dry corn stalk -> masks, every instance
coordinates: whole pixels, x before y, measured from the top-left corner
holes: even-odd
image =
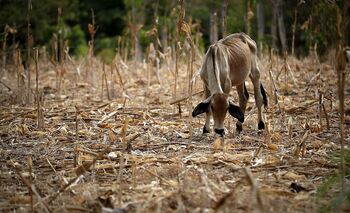
[[[344,94],[345,80],[346,76],[344,70],[345,72],[346,61],[344,53],[344,36],[346,19],[347,15],[347,11],[350,6],[349,1],[345,1],[345,4],[341,12],[339,7],[336,7],[337,22],[336,25],[337,26],[338,42],[336,56],[336,68],[338,80],[338,91],[340,120],[339,121],[340,134],[341,154],[341,159],[340,168],[342,180],[342,189],[344,194],[345,184],[345,170],[344,147]]]
[[[175,75],[174,94],[174,98],[176,101],[177,97],[177,91],[178,77],[178,73],[179,67],[178,66],[180,54],[180,48],[179,39],[182,23],[184,19],[185,13],[184,7],[183,0],[180,0],[180,9],[178,18],[177,23],[176,31],[175,48],[176,53],[175,56]]]
[[[181,31],[185,33],[187,39],[191,46],[190,50],[190,54],[188,68],[188,83],[189,83],[188,87],[189,101],[188,106],[188,111],[192,113],[192,102],[193,82],[192,80],[193,76],[193,62],[195,58],[195,46],[192,37],[191,30],[191,26],[183,20],[185,12],[183,5],[183,1],[181,1],[181,11],[180,16],[183,16],[179,19],[178,26],[181,30]],[[190,114],[189,119],[190,129],[189,127],[190,134],[190,141],[192,138],[192,117]]]
[[[21,52],[18,48],[16,51],[16,60],[17,78],[17,102],[21,104],[25,103],[24,102],[25,83],[25,79],[24,70],[22,65],[22,61]]]

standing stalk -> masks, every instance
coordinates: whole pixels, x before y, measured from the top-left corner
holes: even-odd
[[[22,62],[21,51],[18,49],[16,49],[16,60],[17,78],[17,84],[18,88],[17,95],[17,102],[21,104],[25,103],[24,102],[25,83],[25,78],[23,70]]]
[[[294,11],[294,19],[292,27],[292,48],[291,53],[293,57],[294,55],[295,38],[296,26],[297,20],[297,8],[295,8]]]
[[[34,59],[35,63],[36,79],[36,95],[38,95],[38,59],[39,53],[38,48],[34,48]]]
[[[342,13],[339,7],[336,8],[337,22],[337,26],[338,42],[336,56],[336,66],[338,81],[338,89],[339,107],[339,111],[340,115],[339,116],[340,120],[339,124],[340,134],[340,138],[339,138],[341,146],[341,159],[340,168],[342,189],[342,193],[345,193],[345,170],[344,147],[344,95],[345,79],[346,77],[345,72],[345,68],[346,64],[344,52],[344,37],[346,18],[347,17],[346,12],[350,2],[346,1]]]
[[[33,171],[33,163],[32,158],[30,155],[27,159],[28,168],[29,176],[29,185],[32,186],[33,184],[33,175],[32,177]],[[31,211],[32,213],[36,212],[34,210],[34,207],[33,190],[30,189],[29,192],[30,197]]]
[[[31,78],[30,71],[31,51],[32,41],[32,36],[30,32],[30,12],[32,7],[31,0],[28,0],[27,11],[27,68],[27,90],[26,99],[26,103],[29,104],[30,100]]]
[[[90,35],[90,40],[88,43],[88,57],[87,68],[86,72],[87,72],[86,76],[89,82],[90,80],[92,84],[93,77],[92,72],[93,63],[94,49],[94,40],[96,32],[97,31],[96,26],[94,10],[92,8],[91,11],[91,16],[92,18],[91,23],[88,24],[88,31]]]
[[[10,26],[6,25],[4,31],[4,35],[2,47],[2,73],[3,75],[6,69],[6,53],[7,39],[9,31],[9,27]]]
[[[182,3],[182,7],[181,11],[183,12],[181,23],[177,23],[179,24],[178,27],[180,26],[181,31],[182,31],[186,34],[186,38],[190,44],[190,54],[188,66],[188,93],[189,97],[188,104],[188,110],[190,114],[192,111],[192,100],[193,80],[192,82],[193,74],[193,63],[195,56],[195,47],[194,42],[192,38],[191,27],[191,22],[190,20],[190,24],[186,23],[183,19],[185,10],[184,12],[183,4]],[[192,117],[193,116],[189,115],[189,126],[190,140],[192,140],[192,133],[193,135],[192,126]],[[183,3],[182,1],[180,2]]]
[[[289,93],[288,78],[289,78],[288,73],[287,57],[287,51],[285,51],[284,54],[284,64],[285,80],[285,94],[288,94]]]
[[[76,105],[75,107],[75,137],[76,143],[79,139],[79,114],[80,112],[78,107]]]
[[[113,68],[114,66],[113,61],[110,65],[110,70],[111,86],[111,98],[114,98],[115,96],[114,80],[114,71],[113,73],[114,68]]]
[[[191,43],[191,52],[189,72],[189,113],[191,113],[193,109],[192,106],[192,102],[193,84],[193,80],[192,82],[193,74],[193,63],[195,59],[195,48],[194,43],[192,39],[193,38],[189,38]],[[192,117],[193,116],[189,115],[190,131],[190,139],[192,140],[193,131],[192,124]]]
[[[35,64],[36,78],[36,88],[35,93],[37,105],[37,125],[38,129],[42,129],[43,127],[43,117],[41,104],[41,100],[42,98],[40,93],[39,95],[39,69],[38,64],[39,52],[38,48],[34,48],[34,60]]]
[[[176,52],[175,57],[175,76],[174,93],[174,100],[178,99],[177,98],[177,93],[178,75],[178,71],[179,67],[178,66],[180,53],[178,52],[180,51],[179,44],[179,31],[181,30],[181,26],[184,18],[184,5],[183,0],[180,0],[180,9],[177,23],[176,34],[176,38],[175,43],[176,41],[175,48]]]
[[[103,62],[103,72],[105,84],[107,92],[107,97],[109,102],[111,99],[109,91],[108,83],[107,79],[107,75],[105,69],[105,65]]]

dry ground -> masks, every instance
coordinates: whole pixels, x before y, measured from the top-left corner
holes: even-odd
[[[275,212],[314,212],[329,202],[333,195],[340,188],[335,188],[325,197],[316,200],[316,192],[326,177],[337,170],[337,164],[331,160],[331,152],[340,150],[338,124],[336,74],[332,66],[324,62],[320,65],[311,58],[301,61],[288,57],[288,62],[296,80],[294,84],[290,73],[286,85],[283,59],[274,56],[272,71],[274,78],[282,71],[276,83],[278,95],[278,104],[274,103],[272,84],[268,71],[271,63],[266,57],[261,60],[262,80],[268,91],[270,105],[265,111],[269,131],[257,132],[256,110],[251,85],[247,83],[250,95],[243,132],[239,135],[234,134],[235,119],[226,118],[227,134],[224,141],[218,140],[214,134],[201,135],[204,115],[190,121],[187,101],[180,102],[180,105],[172,105],[174,83],[173,60],[160,68],[161,85],[151,71],[151,82],[146,76],[151,67],[144,63],[123,63],[117,61],[123,84],[115,71],[111,72],[110,67],[104,67],[108,82],[109,100],[105,86],[102,94],[102,64],[96,60],[91,64],[77,62],[65,64],[60,91],[56,88],[57,78],[55,71],[63,69],[49,64],[39,66],[39,87],[44,93],[43,108],[44,126],[41,130],[37,126],[36,104],[16,104],[17,79],[14,68],[9,68],[0,85],[0,167],[0,212],[28,212],[33,204],[36,212],[215,212],[254,212],[258,211]],[[181,62],[177,97],[187,97],[186,62]],[[346,120],[345,133],[346,149],[349,144],[350,86],[346,83]],[[320,124],[319,113],[319,89],[324,95],[324,103],[329,122],[328,129],[324,113]],[[194,92],[201,90],[201,81],[197,78],[194,87]],[[193,106],[203,99],[200,95],[194,95]],[[31,195],[27,189],[31,186],[35,193]],[[201,62],[198,58],[195,63],[196,70]],[[85,76],[86,69],[91,71],[90,77]],[[32,175],[30,175],[30,157],[32,161]],[[233,89],[232,96],[237,96]],[[341,211],[350,210],[345,207]],[[81,73],[77,75],[78,67]]]

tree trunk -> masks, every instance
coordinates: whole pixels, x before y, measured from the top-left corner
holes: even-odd
[[[210,29],[210,42],[211,44],[215,43],[218,39],[218,34],[217,19],[217,15],[215,11],[211,16]]]
[[[265,28],[264,12],[264,8],[263,5],[262,0],[258,0],[257,2],[256,9],[257,16],[258,32],[258,47],[260,51],[259,52],[261,51],[262,47],[262,42],[264,38]]]
[[[281,43],[283,52],[287,51],[288,48],[286,36],[286,32],[284,23],[283,10],[282,6],[282,2],[281,0],[277,0],[278,4],[277,5],[277,14],[278,24],[279,36]]]
[[[222,38],[226,37],[227,33],[227,14],[228,0],[224,0],[221,7],[221,13],[222,23],[221,21],[222,27],[222,31],[221,29],[222,35],[221,33],[222,37]]]
[[[136,47],[135,51],[136,53],[135,52],[136,60],[139,62],[141,62],[143,57],[142,54],[140,39],[139,40],[140,36],[139,32],[138,30],[137,34],[135,42],[136,42]]]
[[[163,52],[166,52],[167,51],[168,43],[168,28],[169,27],[165,26],[161,29],[161,40],[162,48]]]
[[[347,7],[347,13],[344,15],[348,17],[345,18],[348,20],[346,25],[345,34],[346,35],[350,35],[350,20],[349,22],[350,18],[350,8],[347,4],[348,9]],[[346,46],[350,46],[350,38],[349,38],[350,36],[345,36],[345,44]]]
[[[251,25],[250,20],[253,18],[254,14],[251,9],[251,0],[247,0],[246,3],[246,10],[245,21],[246,27],[245,25],[246,34],[250,35],[251,31]]]
[[[277,49],[277,42],[278,38],[277,33],[277,5],[275,1],[270,1],[272,2],[273,10],[273,14],[271,24],[271,29],[270,27],[271,31],[272,43],[272,48]]]

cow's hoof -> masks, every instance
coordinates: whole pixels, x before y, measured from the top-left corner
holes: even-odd
[[[260,121],[258,124],[258,129],[261,130],[265,129],[265,125],[263,121]]]
[[[206,129],[206,126],[203,126],[203,134],[211,133],[210,132],[210,131]]]
[[[215,129],[215,131],[214,129],[215,133],[219,134],[221,136],[219,137],[224,137],[225,133],[224,129]]]

